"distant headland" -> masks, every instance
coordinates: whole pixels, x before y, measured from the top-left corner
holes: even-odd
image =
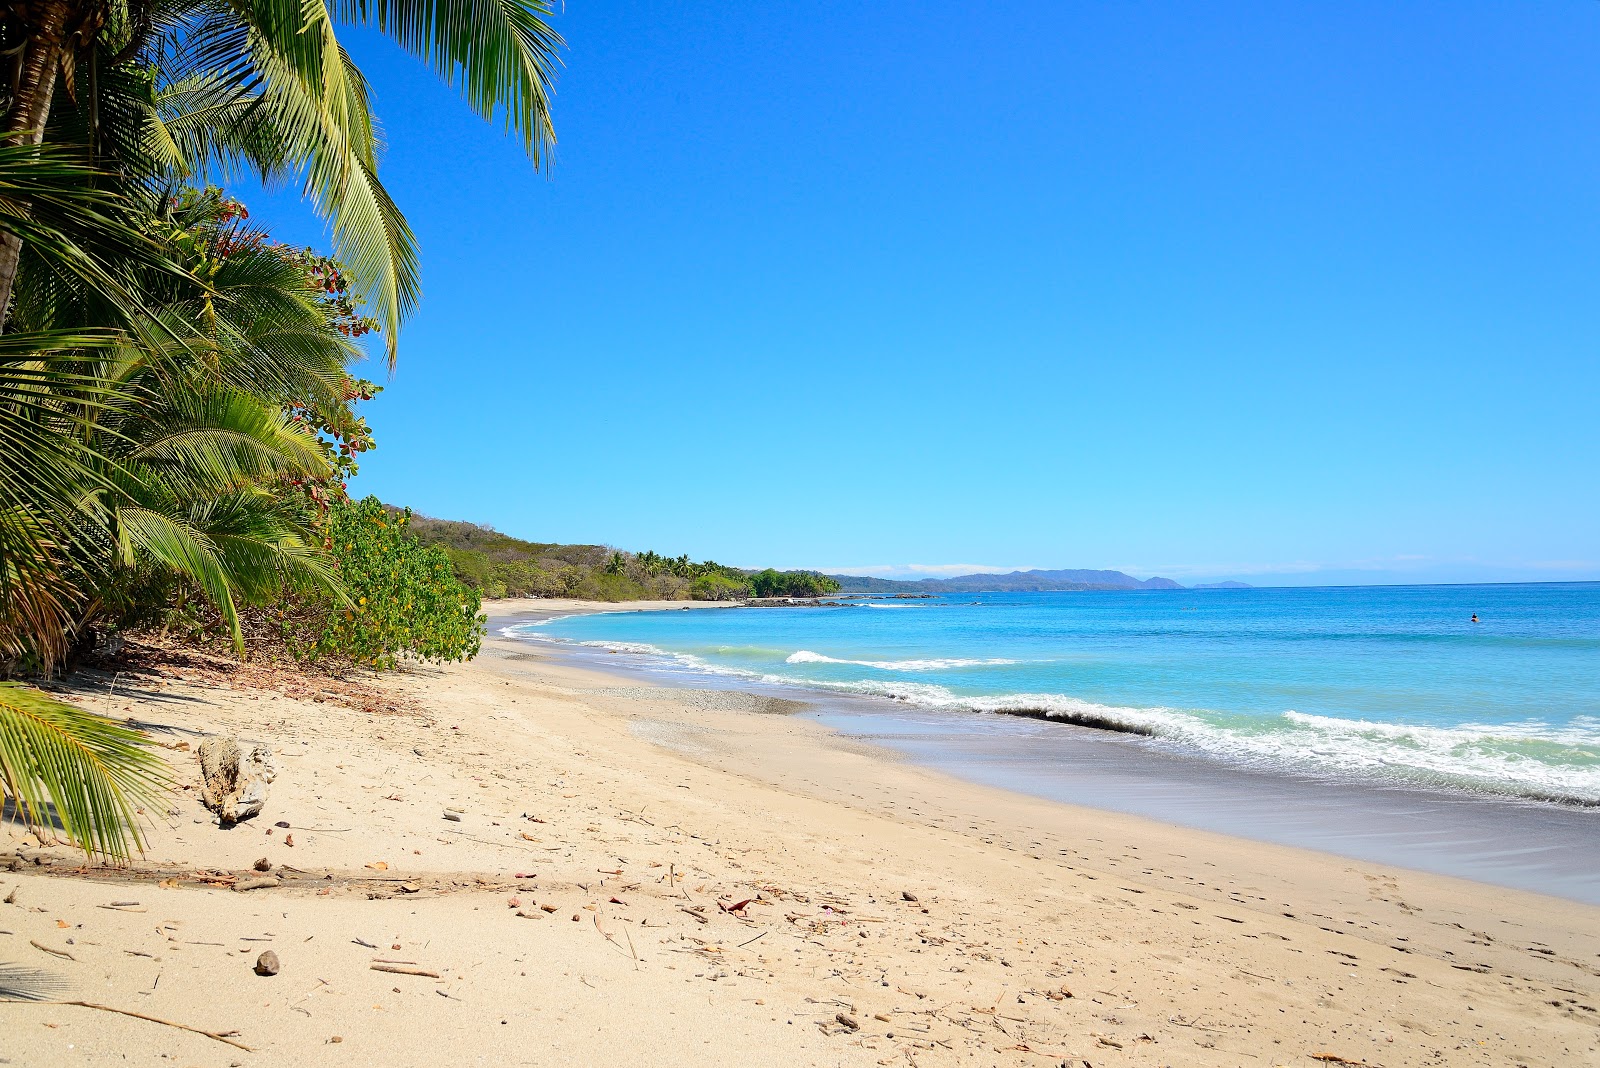
[[[898,580],[840,574],[827,576],[838,582],[840,594],[966,593],[987,592],[1062,592],[1085,591],[1213,589],[1249,589],[1249,584],[1232,581],[1185,586],[1171,579],[1157,576],[1142,580],[1116,570],[1063,569],[1015,571],[1003,574],[979,573],[940,579]]]

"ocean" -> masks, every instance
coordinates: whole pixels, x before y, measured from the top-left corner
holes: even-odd
[[[981,594],[852,603],[848,606],[615,613],[569,616],[509,628],[518,637],[623,653],[670,674],[881,698],[914,713],[921,733],[937,732],[942,716],[969,736],[987,719],[1004,738],[1003,713],[1022,714],[1142,737],[1147,747],[1203,758],[1218,767],[1600,807],[1600,583],[1554,584]]]

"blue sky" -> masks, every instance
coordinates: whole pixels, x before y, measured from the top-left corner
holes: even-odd
[[[402,334],[398,374],[366,411],[380,441],[352,490],[539,540],[592,541],[748,565],[802,566],[896,574],[1020,567],[1108,567],[1193,581],[1234,578],[1263,584],[1600,578],[1600,359],[1600,3],[1525,4],[826,3],[568,4],[556,22],[571,44],[555,104],[559,146],[549,175],[537,176],[501,130],[481,123],[425,69],[372,35],[347,34],[373,84],[390,145],[382,175],[421,238],[425,305]],[[324,244],[321,228],[294,197],[243,190],[254,212],[287,239]]]

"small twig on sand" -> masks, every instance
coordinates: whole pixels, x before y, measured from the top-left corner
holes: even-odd
[[[81,1007],[118,1014],[183,1030],[204,1036],[248,1052],[256,1052],[253,1048],[236,1041],[220,1033],[209,1031],[134,1011],[83,1001],[71,1000],[69,1001],[52,1001],[45,1004]]]
[[[35,948],[57,957],[73,961],[77,960],[69,953],[51,948],[40,943],[38,941],[30,940],[30,944]]]
[[[743,948],[764,937],[767,932],[763,930],[761,933],[750,939],[744,942],[739,944],[737,948]]]
[[[424,969],[380,962],[375,962],[370,965],[370,969],[376,971],[438,979],[442,976],[438,973]]]

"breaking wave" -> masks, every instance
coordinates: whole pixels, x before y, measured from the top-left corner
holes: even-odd
[[[800,650],[786,657],[787,664],[815,663],[826,664],[853,665],[888,671],[928,671],[954,668],[1019,664],[1023,661],[1003,658],[976,659],[972,658],[937,658],[882,661],[838,659],[807,650]]]

